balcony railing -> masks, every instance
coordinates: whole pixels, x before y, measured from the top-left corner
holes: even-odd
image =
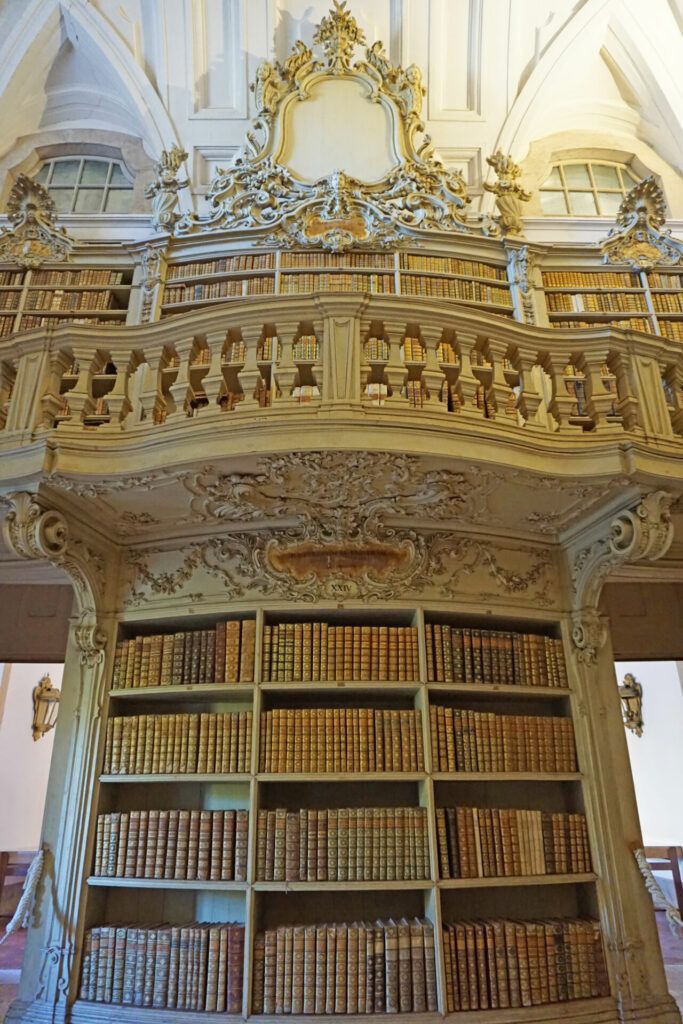
[[[321,414],[364,419],[376,429],[398,426],[451,433],[462,429],[511,440],[524,436],[542,445],[552,438],[590,443],[593,436],[619,443],[627,436],[647,443],[678,442],[683,429],[683,348],[667,339],[606,327],[580,333],[536,328],[421,298],[329,294],[309,297],[265,297],[196,312],[170,320],[124,329],[67,325],[27,333],[0,346],[0,445],[5,453],[28,446],[45,437],[68,438],[72,446],[102,450],[122,435],[172,446],[180,428],[191,433],[199,422],[210,422],[228,437],[232,424],[242,421],[266,422],[295,409],[312,420]]]

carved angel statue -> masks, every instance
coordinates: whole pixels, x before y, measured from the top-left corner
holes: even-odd
[[[524,190],[518,180],[521,175],[521,168],[514,162],[510,156],[505,156],[499,149],[494,155],[487,157],[487,163],[496,171],[497,179],[494,184],[485,183],[484,188],[495,195],[499,214],[496,218],[500,228],[504,234],[510,233],[519,235],[523,233],[522,204],[531,198],[531,193]]]
[[[257,111],[259,116],[272,116],[277,110],[278,105],[286,90],[286,86],[277,67],[269,62],[262,62],[257,68],[255,82],[250,86],[254,94]]]
[[[189,183],[188,179],[180,180],[177,175],[181,165],[189,155],[175,143],[170,151],[163,150],[160,160],[155,163],[154,167],[157,177],[146,187],[145,196],[152,199],[152,223],[155,230],[172,232],[176,222],[181,218],[177,210],[178,199],[177,194],[180,189],[187,187]]]

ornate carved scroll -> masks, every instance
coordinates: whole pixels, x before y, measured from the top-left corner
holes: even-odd
[[[644,179],[630,190],[620,205],[616,225],[601,244],[604,262],[621,264],[626,263],[638,270],[647,270],[656,265],[675,265],[683,260],[683,242],[671,237],[670,230],[662,230],[666,216],[666,206],[663,191],[652,176]]]
[[[36,268],[45,260],[62,261],[68,259],[73,242],[64,229],[56,226],[57,210],[54,202],[45,188],[25,175],[20,174],[10,192],[7,204],[7,213],[11,227],[0,232],[0,260],[11,261],[27,268]]]

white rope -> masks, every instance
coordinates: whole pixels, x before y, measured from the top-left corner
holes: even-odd
[[[670,903],[653,873],[647,860],[643,849],[635,849],[634,855],[644,880],[648,892],[664,906],[667,922],[673,935],[683,941],[683,920],[677,907]]]
[[[13,933],[22,928],[28,928],[34,900],[44,865],[45,854],[44,849],[40,849],[36,854],[29,867],[25,878],[21,897],[15,913],[6,926],[4,935],[0,939],[0,945]]]

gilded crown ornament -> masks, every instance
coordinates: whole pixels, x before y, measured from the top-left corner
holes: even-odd
[[[38,268],[45,260],[63,261],[69,258],[73,242],[64,229],[56,226],[57,210],[54,202],[44,187],[24,174],[19,174],[11,190],[7,203],[7,213],[11,227],[0,232],[0,260],[15,262],[26,268]]]
[[[514,162],[510,156],[506,156],[499,150],[487,158],[487,162],[497,175],[497,179],[493,184],[485,183],[483,188],[496,196],[496,204],[499,212],[495,220],[503,234],[512,234],[519,235],[523,234],[522,203],[530,200],[531,194],[522,187],[518,180],[521,175],[521,168]]]
[[[663,191],[651,175],[644,179],[628,192],[620,206],[615,226],[601,244],[604,263],[628,264],[638,270],[648,270],[657,265],[677,265],[683,260],[683,242],[670,236],[670,230],[663,230],[666,217],[666,206]]]
[[[334,6],[318,25],[313,42],[318,54],[299,40],[283,63],[261,63],[252,88],[258,113],[246,138],[245,148],[229,168],[219,170],[207,193],[211,211],[205,218],[188,213],[175,224],[174,234],[183,235],[231,230],[264,232],[264,242],[287,246],[319,246],[336,252],[357,245],[388,246],[419,232],[480,232],[484,229],[468,224],[465,210],[470,201],[462,175],[448,170],[435,156],[421,116],[424,93],[421,72],[414,64],[406,68],[392,64],[379,40],[367,48],[364,34],[343,0],[334,0]],[[384,114],[387,134],[386,150],[391,152],[393,163],[378,180],[366,181],[343,166],[331,166],[327,174],[307,182],[290,167],[285,155],[292,136],[291,120],[297,105],[317,96],[329,79],[341,80],[355,98],[360,95]],[[364,48],[363,58],[353,60],[357,47]],[[344,136],[352,146],[353,132],[346,130]]]

